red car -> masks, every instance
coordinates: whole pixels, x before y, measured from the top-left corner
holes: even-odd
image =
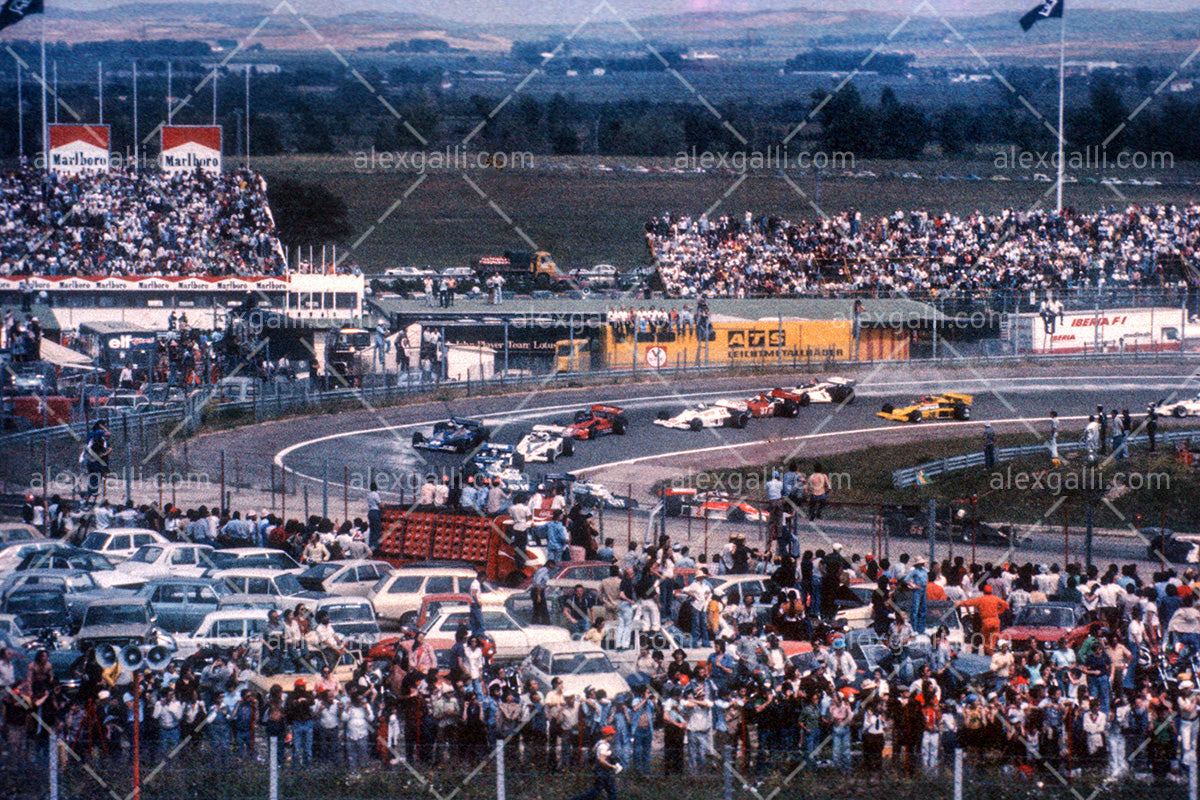
[[[778,416],[777,410],[781,403],[779,399],[766,392],[760,392],[759,394],[745,401],[748,411],[753,418],[760,418]]]
[[[589,440],[608,433],[622,435],[627,431],[628,421],[622,408],[597,404],[588,409],[577,412],[571,425],[566,426],[562,436],[578,439]]]
[[[1101,622],[1085,623],[1084,618],[1085,611],[1082,606],[1076,603],[1056,601],[1041,603],[1032,603],[1023,607],[1017,614],[1013,625],[1000,631],[997,641],[1008,641],[1014,651],[1028,650],[1036,646],[1047,651],[1054,650],[1065,636],[1073,650],[1078,647],[1091,631],[1103,627]]]

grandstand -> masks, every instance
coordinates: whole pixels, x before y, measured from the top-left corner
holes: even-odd
[[[1200,237],[1200,204],[1162,205],[1084,214],[1008,210],[996,215],[973,214],[966,217],[917,211],[864,220],[855,210],[819,220],[795,222],[775,217],[716,219],[664,216],[646,225],[647,242],[667,294],[674,297],[820,296],[851,291],[917,297],[957,294],[977,295],[998,290],[1036,291],[1085,287],[1177,286],[1195,275]]]

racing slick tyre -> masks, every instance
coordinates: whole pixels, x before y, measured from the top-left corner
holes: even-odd
[[[960,402],[954,405],[952,414],[954,419],[962,421],[969,418],[969,412],[965,404]]]
[[[574,456],[574,440],[569,437],[564,437],[562,445],[562,455],[567,457]]]
[[[746,426],[749,416],[747,413],[740,413],[733,417],[733,427],[737,429],[742,429]]]
[[[921,421],[921,415],[920,411],[914,410],[907,415],[907,420],[912,423],[917,423]]]
[[[740,506],[732,506],[727,513],[727,520],[731,522],[742,522],[746,520],[746,513]]]
[[[806,407],[811,404],[811,400],[808,393],[805,393],[799,396],[798,407]]]
[[[1172,415],[1177,418],[1183,418],[1186,414],[1186,410],[1181,406],[1176,406],[1172,411]]]
[[[788,399],[776,406],[776,412],[777,416],[786,417],[797,417],[799,406],[796,401]]]
[[[425,441],[425,437],[423,433],[419,431],[412,433],[412,444],[415,446],[424,442]]]
[[[553,464],[556,459],[556,453],[552,450],[548,450],[546,454],[546,460],[547,464]],[[515,464],[515,458],[514,461]]]
[[[513,467],[518,470],[522,470],[525,465],[525,459],[522,454],[514,452],[512,458]]]
[[[665,420],[669,419],[670,415],[668,411],[664,410],[660,410],[656,415],[656,419],[661,420]]]
[[[624,418],[619,418],[614,420],[612,428],[615,435],[624,435],[626,432],[627,422]]]
[[[669,496],[664,499],[664,512],[667,517],[680,517],[684,509],[682,498],[675,496]]]
[[[855,399],[855,394],[853,389],[847,389],[834,398],[835,402],[845,405],[850,405],[854,403]]]
[[[882,413],[887,414],[891,414],[895,410],[893,405],[889,403],[884,403],[881,408]]]
[[[701,420],[697,419],[691,419],[688,424],[689,429],[695,432],[699,432],[703,426]]]

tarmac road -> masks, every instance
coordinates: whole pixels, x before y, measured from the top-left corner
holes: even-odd
[[[747,396],[784,380],[728,379],[718,381],[652,384],[462,401],[437,407],[430,404],[389,410],[371,424],[296,440],[274,454],[275,463],[300,480],[319,480],[327,471],[340,496],[342,474],[349,474],[352,488],[365,485],[367,467],[380,482],[420,481],[426,472],[446,473],[462,465],[462,456],[418,452],[411,447],[411,434],[451,414],[481,419],[493,429],[492,440],[514,445],[534,422],[564,422],[590,402],[610,402],[626,408],[630,421],[629,433],[576,444],[575,455],[552,465],[530,465],[529,473],[569,471],[588,475],[623,495],[629,487],[645,508],[653,503],[644,490],[656,481],[714,467],[761,463],[788,455],[807,460],[827,453],[934,437],[961,437],[966,431],[980,436],[987,421],[999,432],[1020,430],[1046,433],[1048,412],[1057,409],[1065,432],[1080,429],[1094,407],[1128,409],[1139,419],[1148,405],[1166,396],[1195,394],[1194,380],[1185,367],[1139,365],[1123,374],[1103,374],[1093,366],[1074,375],[1032,376],[954,372],[952,376],[892,374],[863,379],[855,403],[846,406],[816,405],[801,410],[798,417],[751,420],[745,429],[672,430],[651,424],[660,410],[676,413],[685,403]],[[832,512],[833,519],[804,530],[804,547],[827,548],[839,540],[852,552],[928,553],[928,544],[910,539],[884,542],[874,536],[873,512],[862,510],[850,513]],[[907,403],[924,393],[949,390],[975,395],[970,422],[893,423],[875,416],[883,402]],[[1076,527],[1065,546],[1062,533],[1039,532],[1017,543],[1013,554],[1006,546],[978,545],[978,559],[1009,557],[1040,562],[1062,561],[1068,547],[1073,559],[1083,558],[1082,528]],[[716,550],[733,529],[744,531],[751,542],[762,541],[759,524],[710,521],[705,532],[703,521],[668,520],[668,530],[677,541],[688,540],[696,551]],[[1092,550],[1095,560],[1145,561],[1147,548],[1138,538],[1095,537]],[[605,533],[617,539],[647,537],[647,515],[607,511],[604,522]],[[954,552],[970,557],[970,544],[954,543]],[[937,543],[938,558],[950,551],[948,543]],[[1163,419],[1159,429],[1168,431],[1175,422]]]

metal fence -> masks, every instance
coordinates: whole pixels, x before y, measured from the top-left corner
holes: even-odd
[[[979,451],[962,455],[944,458],[895,471],[891,474],[894,488],[906,488],[920,484],[922,478],[930,478],[944,474],[983,467],[985,463],[985,452]],[[1031,445],[997,448],[995,452],[995,462],[1011,461],[1022,457],[1049,453],[1049,443],[1041,443]],[[1171,444],[1178,442],[1191,442],[1200,435],[1198,431],[1171,431],[1157,434],[1156,441]],[[1057,446],[1060,452],[1071,452],[1086,449],[1084,441],[1060,441]],[[1141,434],[1127,436],[1126,442],[1130,446],[1146,443],[1149,437]]]
[[[333,796],[363,800],[406,798],[497,800],[574,796],[594,785],[585,747],[552,759],[543,747],[534,755],[514,741],[492,747],[482,742],[474,752],[452,756],[443,764],[407,760],[403,741],[378,753],[374,740],[355,750],[339,745],[336,752],[301,767],[290,739],[258,736],[235,751],[220,752],[191,741],[165,752],[154,738],[141,742],[141,774],[135,794],[128,743],[105,751],[83,747],[69,735],[54,735],[32,745],[17,780],[9,773],[0,785],[11,800],[108,797],[159,800],[317,800]],[[680,751],[678,764],[671,764],[657,745],[648,772],[636,772],[628,766],[616,778],[617,795],[675,800],[766,800],[773,797],[842,797],[848,800],[921,800],[932,797],[959,800],[1012,800],[1036,797],[1057,800],[1097,797],[1137,800],[1196,800],[1196,764],[1181,758],[1177,748],[1145,747],[1129,758],[1126,774],[1113,779],[1113,766],[1105,754],[1048,760],[1042,757],[945,749],[925,763],[920,744],[903,754],[899,745],[886,746],[879,764],[866,763],[859,741],[851,742],[846,766],[835,766],[827,738],[810,753],[777,748],[763,754],[755,739],[750,750],[724,745],[693,762]],[[47,759],[52,746],[57,758]]]

